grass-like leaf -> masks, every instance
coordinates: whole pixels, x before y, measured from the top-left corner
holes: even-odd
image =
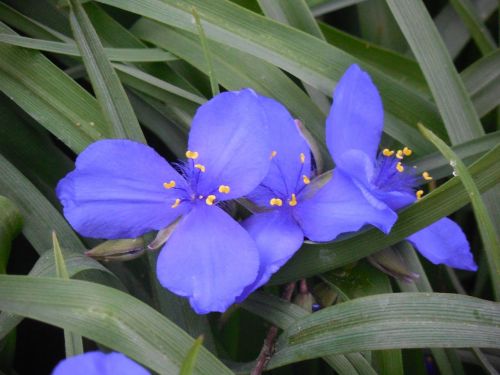
[[[459,157],[445,143],[429,130],[420,124],[420,129],[425,136],[432,142],[449,162],[453,168],[455,173],[461,180],[470,198],[477,222],[486,254],[488,259],[489,270],[496,301],[500,301],[500,243],[485,205],[481,197],[479,190],[467,168]]]
[[[70,16],[70,21],[74,36],[82,57],[88,74],[95,92],[104,114],[111,128],[114,137],[121,138],[127,138],[145,142],[145,139],[135,115],[117,75],[106,56],[102,45],[97,34],[94,29],[80,2],[76,0],[70,0],[71,7]]]
[[[161,374],[172,374],[178,372],[194,341],[191,337],[151,307],[129,295],[114,289],[100,285],[83,281],[23,276],[10,276],[0,275],[0,309],[42,321],[75,332],[125,354],[135,360]],[[204,348],[201,347],[193,374],[231,374],[232,372]]]

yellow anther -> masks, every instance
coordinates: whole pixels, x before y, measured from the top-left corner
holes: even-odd
[[[270,159],[274,159],[272,158],[276,157],[277,153],[278,152],[274,150],[271,152]]]
[[[213,205],[216,198],[216,196],[214,195],[208,195],[205,201],[207,205],[211,206],[212,205]]]
[[[402,172],[404,171],[404,167],[401,162],[398,162],[396,166],[396,169],[399,171],[397,172]]]
[[[304,184],[306,184],[306,185],[310,183],[310,180],[308,176],[304,175],[302,176]]]
[[[195,164],[195,166],[194,167],[198,169],[202,172],[205,172],[206,169],[204,165],[200,164]]]
[[[195,151],[193,151],[187,150],[185,154],[188,159],[197,159],[199,155],[199,153]]]
[[[403,153],[405,156],[409,156],[412,155],[413,151],[407,147],[404,147],[403,149]]]
[[[387,148],[385,148],[382,152],[383,155],[388,157],[393,155],[394,153],[394,151]]]
[[[175,187],[176,185],[175,181],[173,180],[172,179],[169,183],[165,182],[163,183],[163,187],[166,189],[170,189]]]
[[[397,150],[396,155],[397,158],[399,159],[403,159],[404,155],[403,157],[403,151],[401,150]]]
[[[270,201],[270,205],[273,206],[282,206],[283,203],[281,199],[279,198],[272,198]]]
[[[179,206],[181,202],[182,201],[178,198],[177,198],[174,203],[175,204],[171,205],[171,208],[175,208]]]
[[[305,155],[304,153],[300,153],[300,161],[303,165],[305,162]]]
[[[416,192],[416,196],[418,200],[421,199],[424,193],[424,191],[423,190],[419,190]]]
[[[292,193],[291,198],[288,202],[291,207],[292,205],[292,207],[297,205],[297,201],[296,196],[297,195],[293,194]]]
[[[427,181],[429,181],[433,179],[427,171],[424,171],[422,174],[423,179]]]
[[[230,192],[230,187],[226,185],[220,185],[218,189],[218,190],[220,193],[224,193],[226,194]]]

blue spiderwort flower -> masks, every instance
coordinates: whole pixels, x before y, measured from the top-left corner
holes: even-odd
[[[411,150],[407,148],[395,151],[387,149],[378,152],[383,126],[383,110],[381,98],[369,75],[354,64],[346,72],[339,82],[334,93],[334,101],[326,125],[326,137],[327,145],[336,165],[332,179],[324,188],[319,191],[314,201],[307,202],[310,206],[314,206],[323,217],[322,225],[314,227],[305,221],[306,233],[314,234],[328,233],[336,237],[340,233],[356,231],[366,224],[372,224],[387,234],[397,219],[396,211],[418,200],[423,194],[422,190],[415,191],[419,180],[403,162],[403,157],[411,155]],[[459,226],[448,218],[443,218],[407,238],[420,252],[424,256],[434,264],[446,264],[452,267],[470,270],[477,270],[466,238]],[[432,179],[426,171],[421,178],[425,180]]]
[[[151,373],[121,353],[114,352],[107,354],[96,351],[94,352],[89,352],[68,358],[60,362],[55,368],[52,373],[52,375],[113,375],[117,374],[124,375],[148,375]]]
[[[196,312],[225,311],[246,286],[254,280],[257,274],[259,258],[255,243],[248,233],[220,207],[219,203],[240,197],[252,191],[266,175],[270,164],[267,130],[268,119],[255,92],[246,90],[222,93],[200,107],[194,117],[188,141],[187,162],[181,166],[182,176],[151,148],[142,144],[125,140],[103,140],[92,144],[77,157],[75,170],[62,179],[57,188],[57,194],[64,207],[64,216],[80,234],[88,237],[112,239],[137,237],[151,230],[161,230],[181,217],[174,231],[159,255],[157,265],[157,276],[162,286],[181,296],[189,297],[192,306]]]
[[[300,132],[294,120],[284,106],[272,99],[260,96],[260,101],[270,119],[269,128],[269,134],[272,151],[270,155],[271,163],[268,174],[254,191],[249,194],[247,198],[261,208],[263,212],[255,213],[242,223],[244,227],[256,241],[260,256],[260,262],[259,273],[254,282],[247,287],[237,301],[241,302],[253,291],[268,281],[272,274],[276,272],[300,248],[304,238],[303,221],[310,220],[310,226],[320,225],[321,215],[317,216],[309,210],[301,208],[305,201],[314,199],[313,191],[318,188],[311,182],[312,178],[310,147]],[[315,236],[306,235],[312,240],[318,240]]]

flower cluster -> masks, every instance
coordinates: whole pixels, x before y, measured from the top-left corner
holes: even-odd
[[[157,265],[157,277],[163,286],[178,295],[188,297],[193,308],[199,313],[222,311],[235,302],[241,301],[263,284],[299,249],[305,237],[314,242],[332,241],[343,233],[354,232],[366,225],[372,225],[388,234],[397,219],[397,211],[421,198],[422,191],[416,189],[420,180],[431,179],[427,172],[419,179],[402,161],[412,153],[410,149],[378,151],[383,127],[383,109],[380,95],[367,73],[353,64],[341,79],[334,93],[334,100],[326,125],[327,146],[337,167],[327,184],[319,184],[313,169],[310,148],[287,109],[276,101],[259,95],[250,89],[220,94],[199,108],[193,120],[185,162],[172,166],[147,145],[125,140],[104,140],[92,144],[78,156],[75,169],[58,184],[57,194],[64,207],[65,216],[73,227],[84,236],[109,239],[132,238],[153,230],[161,230],[175,223],[176,227],[159,254]],[[469,270],[476,269],[465,235],[453,221],[444,218],[407,238],[431,262]],[[240,224],[227,213],[225,202],[244,197],[258,209]]]

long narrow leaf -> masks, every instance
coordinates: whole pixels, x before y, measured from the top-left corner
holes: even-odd
[[[23,276],[8,276],[0,275],[0,310],[18,314],[71,330],[100,343],[112,349],[123,353],[155,371],[161,374],[171,374],[178,373],[182,363],[194,341],[191,337],[162,315],[144,303],[124,293],[111,288],[83,281]],[[201,347],[195,367],[194,374],[212,374],[216,375],[231,374],[230,370],[205,349]]]
[[[71,8],[70,17],[70,21],[74,36],[82,57],[95,92],[104,114],[110,126],[115,137],[122,138],[129,138],[139,141],[146,142],[135,115],[117,75],[106,56],[100,40],[82,6],[78,0],[70,0]]]

